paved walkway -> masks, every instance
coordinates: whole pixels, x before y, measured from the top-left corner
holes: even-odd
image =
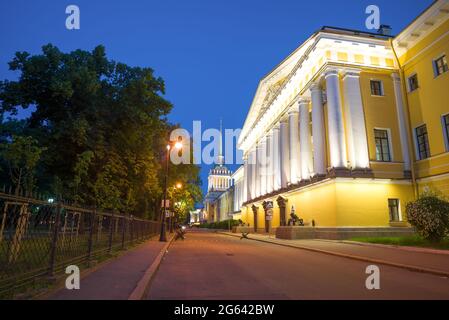
[[[251,239],[289,246],[308,249],[328,251],[344,255],[350,255],[370,259],[386,261],[391,263],[410,266],[420,268],[444,272],[449,274],[449,254],[440,254],[433,252],[424,252],[405,250],[389,246],[385,246],[351,243],[339,241],[323,240],[289,240],[277,239],[272,235],[250,234],[249,237]],[[226,232],[224,234],[235,236],[241,236],[238,234]]]
[[[165,244],[164,242],[160,242],[155,238],[130,250],[117,258],[105,263],[96,270],[80,280],[80,290],[68,290],[64,287],[55,293],[46,297],[46,299],[53,300],[127,300],[139,281],[155,259]]]

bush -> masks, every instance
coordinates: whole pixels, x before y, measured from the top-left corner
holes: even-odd
[[[449,232],[449,202],[445,201],[434,195],[423,195],[417,200],[406,205],[406,211],[408,220],[411,225],[415,227],[416,231],[424,238],[432,242],[440,242]]]

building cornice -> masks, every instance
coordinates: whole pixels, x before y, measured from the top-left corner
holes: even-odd
[[[270,98],[269,102],[264,105],[264,108],[253,101],[253,103],[238,141],[238,147],[245,152],[273,126],[273,121],[281,116],[290,108],[293,99],[297,99],[299,95],[304,93],[304,88],[310,85],[310,81],[316,81],[317,73],[325,65],[329,65],[339,62],[336,56],[336,52],[346,52],[353,59],[345,64],[354,68],[375,67],[381,69],[395,69],[384,64],[378,65],[374,65],[369,61],[357,64],[354,59],[355,55],[360,54],[370,55],[371,54],[384,60],[389,59],[394,62],[394,56],[387,40],[346,35],[331,34],[324,32],[320,32],[308,40],[310,44],[299,59],[281,87]],[[327,56],[327,52],[331,53],[330,57]]]
[[[419,42],[436,29],[449,18],[449,0],[437,0],[419,16],[408,26],[393,40],[393,44],[397,52],[399,57],[403,56],[407,50],[412,48]]]

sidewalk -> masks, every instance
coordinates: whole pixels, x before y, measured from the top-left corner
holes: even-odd
[[[157,238],[154,238],[130,250],[117,258],[111,260],[102,265],[96,270],[81,277],[80,286],[80,290],[68,290],[64,287],[44,298],[50,300],[127,300],[137,285],[153,262],[167,243],[168,242],[159,242]]]
[[[431,250],[425,252],[421,249],[416,251],[404,250],[396,247],[364,244],[327,240],[326,241],[318,240],[290,240],[276,239],[273,235],[249,234],[249,239],[302,249],[359,260],[375,263],[391,265],[415,271],[435,274],[443,276],[449,277],[449,255],[437,253]],[[240,234],[236,234],[227,232],[223,232],[223,234],[240,238]]]

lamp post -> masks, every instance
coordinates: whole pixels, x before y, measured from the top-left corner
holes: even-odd
[[[175,217],[175,213],[174,210],[170,216],[170,231],[172,234],[174,227]],[[178,182],[174,187],[174,189],[181,189],[182,187],[182,183]],[[175,204],[174,203],[173,209],[175,208]],[[171,200],[174,201],[174,199]]]
[[[163,206],[162,204],[163,210],[161,225],[160,236],[159,242],[165,242],[167,241],[166,236],[166,220],[167,198],[167,184],[169,172],[169,162],[171,146],[172,142],[170,142],[166,147],[166,170],[164,180],[164,193]],[[182,149],[182,145],[179,141],[174,144],[175,149]]]

